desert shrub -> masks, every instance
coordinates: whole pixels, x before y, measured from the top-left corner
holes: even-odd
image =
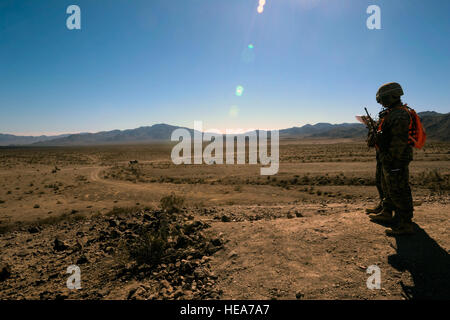
[[[174,216],[172,216],[166,212],[160,212],[148,217],[152,222],[148,226],[141,225],[139,229],[136,232],[136,236],[131,239],[122,239],[118,244],[118,249],[116,255],[116,259],[120,264],[124,265],[131,261],[135,261],[139,265],[145,264],[149,266],[154,266],[160,263],[164,257],[167,250],[170,247],[169,236],[173,236],[179,234],[178,229],[171,224],[170,221]]]
[[[420,173],[412,179],[412,184],[426,187],[433,191],[450,191],[450,175],[441,173],[438,169],[434,169],[432,170],[428,170]]]
[[[141,210],[139,207],[118,207],[114,206],[109,212],[104,215],[109,216],[121,216],[135,213]]]
[[[177,213],[181,211],[182,207],[185,202],[185,198],[181,196],[178,196],[173,193],[172,194],[161,198],[160,203],[161,209],[169,213]]]
[[[146,233],[139,236],[136,240],[129,244],[128,249],[129,257],[134,260],[139,264],[143,264],[154,265],[159,263],[164,253],[167,246],[167,240],[160,234],[154,235],[150,233]]]

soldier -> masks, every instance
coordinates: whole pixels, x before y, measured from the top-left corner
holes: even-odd
[[[384,193],[383,206],[381,213],[368,215],[372,221],[379,222],[387,222],[392,223],[392,228],[386,230],[386,234],[391,236],[408,234],[412,234],[414,230],[412,222],[413,212],[413,205],[411,191],[409,184],[409,171],[408,167],[413,157],[412,147],[409,143],[409,128],[411,121],[410,114],[404,106],[400,98],[404,94],[401,86],[397,83],[387,83],[379,88],[376,96],[377,102],[386,107],[386,114],[383,118],[378,128],[376,139],[379,150],[379,158],[381,163],[382,181],[382,189]],[[395,211],[395,218],[392,217],[392,211]]]

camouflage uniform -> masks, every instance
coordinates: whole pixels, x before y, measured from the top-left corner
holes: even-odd
[[[409,184],[409,172],[408,167],[413,157],[412,147],[409,142],[409,132],[411,121],[410,113],[403,105],[400,97],[404,94],[401,85],[395,82],[391,82],[383,85],[379,88],[376,97],[377,102],[383,106],[387,111],[380,113],[381,122],[375,136],[375,140],[379,150],[378,156],[381,163],[382,190],[384,194],[382,213],[368,216],[373,222],[380,222],[393,223],[392,228],[386,230],[386,235],[393,236],[405,235],[414,233],[414,226],[412,222],[413,212],[413,207],[411,191]],[[395,216],[392,220],[392,211],[395,211]]]
[[[412,147],[408,144],[408,132],[411,119],[408,111],[402,108],[402,104],[400,102],[398,105],[391,107],[382,124],[381,129],[379,148],[379,158],[381,162],[382,174],[382,190],[384,191],[383,208],[390,211],[395,209],[395,221],[397,224],[410,223],[413,216],[413,205],[411,191],[409,183],[409,171],[408,167],[413,157]]]
[[[384,198],[383,183],[383,177],[382,164],[380,160],[380,157],[378,149],[376,152],[376,175],[375,173],[376,181],[376,186],[379,196],[379,197],[382,202]]]
[[[382,179],[383,180],[382,164],[380,160],[380,154],[378,149],[379,148],[374,145],[376,144],[371,145],[369,141],[373,141],[368,136],[368,144],[369,148],[374,147],[376,151],[376,169],[375,178],[376,186],[379,196],[380,201],[379,204],[375,207],[366,209],[366,213],[369,214],[373,214],[371,213],[377,214],[381,212],[383,208],[382,204],[385,196],[384,195]],[[384,111],[383,111],[379,113],[379,120],[377,124],[376,122],[377,127],[378,127],[382,118],[384,117],[385,113]],[[369,130],[369,135],[371,134]]]

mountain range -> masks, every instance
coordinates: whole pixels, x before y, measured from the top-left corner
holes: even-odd
[[[57,146],[93,145],[116,144],[125,144],[151,142],[159,142],[170,141],[171,134],[176,129],[181,127],[165,124],[154,124],[156,125],[140,127],[135,129],[105,131],[94,133],[87,133],[53,136],[18,136],[6,134],[0,134],[0,146],[14,145]],[[344,138],[365,139],[367,132],[365,126],[359,123],[344,123],[340,124],[320,123],[313,125],[309,124],[299,127],[294,127],[280,130],[280,138],[285,139],[308,138]],[[431,140],[446,141],[450,141],[450,113],[443,114],[432,111],[427,111],[418,113],[426,130],[427,138]],[[187,129],[192,133],[193,129]]]
[[[21,136],[8,134],[4,134],[0,133],[0,146],[11,145],[27,145],[39,142],[43,142],[67,137],[70,134],[66,134],[51,136],[42,135],[40,136]]]

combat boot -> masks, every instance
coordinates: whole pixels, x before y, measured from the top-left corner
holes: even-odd
[[[377,206],[372,208],[368,208],[365,210],[366,214],[376,214],[381,213],[381,212],[383,209],[382,202],[380,202]]]
[[[390,223],[393,221],[393,216],[392,211],[385,209],[384,209],[378,214],[370,214],[369,217],[373,222]]]
[[[398,226],[386,229],[385,232],[387,236],[393,236],[410,235],[414,234],[414,226],[412,222],[403,222],[398,225]]]

